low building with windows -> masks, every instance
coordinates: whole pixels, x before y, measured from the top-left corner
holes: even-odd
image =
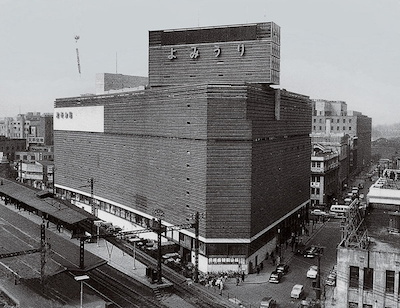
[[[338,179],[339,163],[338,161],[339,154],[333,151],[327,150],[320,146],[315,146],[311,158],[311,193],[310,198],[311,202],[311,206],[317,206],[323,204],[331,204],[336,197],[337,200],[339,187]]]
[[[356,210],[357,206],[351,211],[347,221],[343,224],[344,228],[343,239],[338,248],[337,259],[338,272],[335,298],[337,307],[381,307],[390,308],[399,307],[400,301],[400,185],[399,178],[400,170],[386,169],[383,174],[370,188],[367,197],[368,206],[366,214],[363,219]]]

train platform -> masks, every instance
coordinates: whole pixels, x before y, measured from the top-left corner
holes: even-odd
[[[97,243],[85,243],[85,250],[102,259],[111,266],[118,270],[150,287],[158,288],[160,284],[151,284],[146,274],[146,266],[131,256],[125,253],[117,247],[104,239],[100,239]],[[263,284],[268,282],[269,276],[274,267],[269,260],[263,260],[263,266],[258,274],[252,274],[246,275],[245,280],[240,282],[241,286],[248,291],[243,294],[240,298],[236,298],[233,291],[236,287],[236,279],[232,278],[228,279],[222,292],[215,287],[209,287],[198,285],[205,293],[215,298],[219,297],[227,303],[232,303],[232,307],[238,307],[243,302],[243,307],[251,300],[246,298],[251,295],[251,286],[255,284]],[[26,290],[23,290],[22,286],[12,286],[10,283],[2,282],[3,287],[7,293],[19,300],[21,304],[20,307],[24,307],[23,302],[27,301],[32,304],[29,307],[35,308],[31,299],[39,295],[31,294]],[[194,308],[178,296],[171,296],[163,302],[167,307],[176,308]],[[70,232],[62,229],[58,230],[56,225],[50,223],[48,229],[69,242],[79,246],[79,240],[71,238]],[[92,296],[85,297],[85,307],[96,308],[105,307],[105,302],[99,298]],[[7,205],[6,207],[15,211],[39,225],[42,221],[41,217],[32,214],[28,212],[19,211],[11,205]],[[316,235],[323,224],[317,222],[311,229],[310,235],[301,235],[301,240],[305,244]],[[283,252],[285,263],[290,261],[294,254],[290,247],[286,247]],[[163,283],[168,284],[169,282],[163,279]],[[46,308],[45,304],[37,307],[41,307]],[[188,280],[188,284],[193,283]]]

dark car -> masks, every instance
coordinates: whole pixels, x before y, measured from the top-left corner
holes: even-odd
[[[281,279],[283,274],[281,272],[273,271],[270,276],[269,281],[271,283],[279,283]]]
[[[282,264],[278,264],[276,268],[276,271],[282,273],[284,276],[289,270],[289,266],[285,264],[281,263]]]
[[[306,258],[313,258],[319,255],[322,251],[319,247],[312,246],[310,247],[309,247],[303,251],[303,256]]]

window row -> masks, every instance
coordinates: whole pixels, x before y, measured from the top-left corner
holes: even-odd
[[[371,268],[363,268],[363,277],[362,288],[365,290],[373,290],[374,278],[374,270]],[[360,274],[359,267],[354,266],[350,266],[349,281],[349,287],[352,288],[357,288],[357,289],[361,287],[360,280]],[[395,271],[390,270],[386,270],[385,277],[385,293],[394,294],[395,288],[395,279],[396,275]],[[397,275],[399,280],[400,280],[400,271]],[[400,294],[400,281],[399,282],[399,287],[398,294]]]
[[[320,118],[318,122],[321,123],[325,122],[325,119]],[[317,119],[315,117],[313,120],[314,123],[317,123]],[[344,117],[342,120],[343,123],[346,123],[346,119]],[[336,119],[336,123],[340,123],[340,119],[338,119],[340,118]],[[352,119],[348,119],[348,123],[351,123],[352,121]],[[334,119],[332,120],[333,124],[335,122]]]
[[[350,125],[346,130],[346,126],[343,126],[342,129],[342,131],[349,130],[347,131],[351,131],[352,129],[352,128]],[[326,129],[325,128],[324,126],[319,126],[319,130],[321,131]],[[317,128],[314,124],[313,129],[315,132],[317,129]],[[338,125],[336,128],[337,131],[340,131],[340,127]],[[331,127],[331,131],[334,131],[334,127],[332,125]]]

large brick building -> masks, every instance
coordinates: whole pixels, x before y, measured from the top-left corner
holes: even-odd
[[[186,223],[195,212],[201,213],[199,233],[200,245],[199,267],[201,271],[238,270],[252,271],[282,240],[293,236],[294,227],[299,228],[309,202],[311,105],[308,97],[284,90],[274,89],[269,85],[279,81],[279,28],[273,22],[242,26],[161,31],[150,31],[149,84],[146,90],[60,99],[55,101],[54,122],[56,182],[57,192],[80,205],[87,206],[91,196],[90,187],[83,187],[89,178],[94,179],[93,192],[98,217],[116,222],[123,226],[125,230],[147,225],[159,209],[164,213],[162,221],[166,226]],[[193,263],[193,229],[181,230],[167,233],[169,238],[180,244],[182,256]]]

